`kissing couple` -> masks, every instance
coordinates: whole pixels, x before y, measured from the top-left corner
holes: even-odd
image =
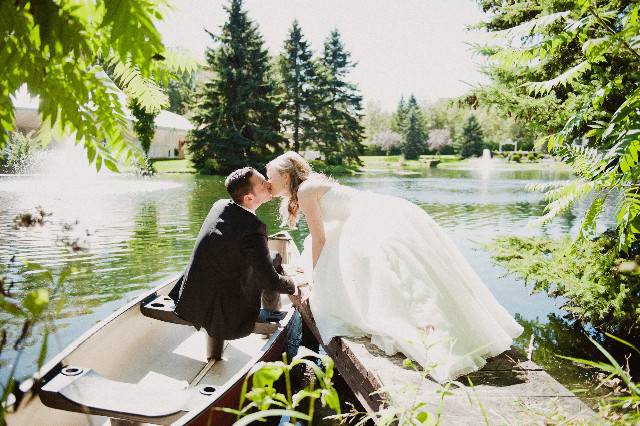
[[[249,167],[233,171],[224,182],[231,198],[215,202],[202,227],[195,248],[180,285],[176,313],[198,327],[203,326],[218,344],[217,356],[221,355],[223,339],[235,339],[251,334],[259,314],[261,290],[268,290],[299,296],[308,302],[324,345],[337,336],[366,336],[389,356],[400,352],[425,368],[433,379],[443,383],[482,368],[488,359],[507,350],[523,329],[495,298],[442,228],[421,208],[404,199],[351,188],[313,170],[308,162],[296,152],[286,152],[266,164],[266,178],[255,169]],[[283,226],[295,228],[303,216],[310,232],[305,240],[299,268],[304,273],[289,277],[275,270],[268,250],[266,225],[255,216],[256,209],[274,197],[282,198],[279,211]]]

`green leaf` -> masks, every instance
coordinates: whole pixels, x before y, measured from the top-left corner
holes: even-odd
[[[266,363],[261,365],[259,369],[253,373],[252,382],[254,388],[271,387],[276,380],[283,374],[285,366],[275,363]]]
[[[111,160],[110,159],[104,158],[104,165],[111,171],[117,173],[119,173],[119,170],[116,164]]]
[[[528,89],[533,94],[545,94],[557,87],[571,85],[582,74],[591,69],[591,64],[587,61],[583,61],[572,67],[558,76],[548,81],[534,82],[528,82],[521,85]]]
[[[86,147],[86,151],[87,157],[89,164],[93,163],[94,160],[96,156],[96,150],[95,146],[91,143],[89,143],[85,145]]]
[[[6,299],[5,296],[0,294],[0,309],[12,315],[17,316],[25,316],[25,313],[14,303]]]
[[[610,338],[615,340],[627,346],[632,349],[639,354],[640,354],[640,349],[634,345],[627,341],[614,335],[605,332],[605,335]]]
[[[38,365],[38,370],[40,370],[44,364],[46,357],[48,346],[49,330],[45,326],[44,333],[44,334],[42,342],[39,353],[37,365]]]
[[[580,232],[578,234],[578,238],[591,238],[595,234],[596,230],[596,220],[598,216],[602,211],[602,209],[607,198],[607,193],[603,196],[596,197],[587,211],[582,221],[581,226]]]
[[[327,405],[333,410],[339,414],[341,414],[340,400],[337,391],[334,388],[330,389],[323,389],[321,399],[322,403]]]
[[[293,406],[294,408],[300,405],[301,402],[306,398],[317,399],[322,396],[322,389],[318,389],[311,391],[307,389],[302,389],[294,394],[292,397]]]
[[[53,284],[54,283],[54,279],[52,274],[48,269],[43,266],[39,264],[20,259],[24,266],[29,270],[36,273],[38,275],[43,274],[47,278],[49,282]]]
[[[49,290],[40,288],[42,289],[36,289],[29,292],[22,302],[23,307],[29,311],[34,317],[38,317],[47,307],[49,303]]]
[[[67,264],[58,277],[57,284],[59,286],[65,283],[69,276],[74,273],[78,270],[73,266],[71,264]]]

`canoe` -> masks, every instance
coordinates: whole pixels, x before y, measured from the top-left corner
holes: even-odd
[[[167,296],[178,278],[174,277],[128,303],[92,328],[45,365],[31,381],[23,382],[8,415],[7,422],[11,425],[91,425],[118,424],[224,425],[234,423],[235,416],[219,411],[220,407],[237,408],[242,384],[250,369],[259,361],[281,360],[287,334],[295,311],[287,295],[277,295],[276,300],[280,299],[280,320],[271,324],[271,335],[254,333],[244,338],[226,341],[222,360],[207,361],[208,337],[204,329],[198,331],[173,313],[174,302]],[[289,233],[282,232],[269,237],[269,250],[280,253],[285,270],[290,271],[300,255]]]

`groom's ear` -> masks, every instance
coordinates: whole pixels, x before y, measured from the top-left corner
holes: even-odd
[[[253,193],[250,192],[250,193],[244,195],[243,198],[243,204],[245,204],[249,203],[254,200],[254,196]]]

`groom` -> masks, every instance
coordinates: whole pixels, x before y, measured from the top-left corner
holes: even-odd
[[[210,357],[217,359],[221,358],[224,340],[245,337],[253,331],[260,309],[262,290],[269,290],[292,295],[297,294],[297,288],[291,278],[278,274],[273,266],[267,243],[267,226],[257,218],[255,212],[258,207],[271,199],[270,185],[258,171],[249,166],[231,173],[225,180],[225,186],[232,199],[221,199],[214,203],[200,230],[191,259],[185,270],[181,284],[172,291],[175,300],[177,300],[175,312],[197,328],[204,327],[212,339]]]

